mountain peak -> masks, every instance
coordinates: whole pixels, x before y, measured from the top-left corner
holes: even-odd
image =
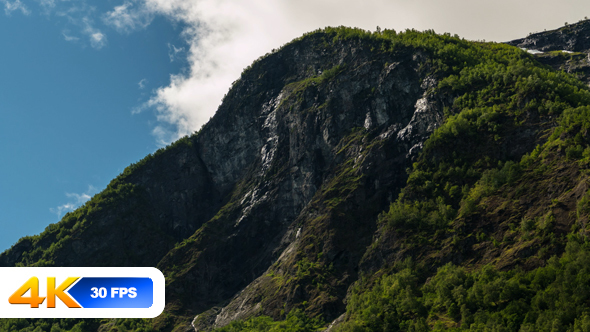
[[[557,51],[562,51],[590,53],[590,20],[586,19],[574,24],[568,24],[555,30],[533,33],[526,37],[508,42],[507,43],[511,45],[530,50],[534,50],[542,52]]]

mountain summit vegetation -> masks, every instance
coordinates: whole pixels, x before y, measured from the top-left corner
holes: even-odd
[[[508,44],[468,41],[455,36],[425,31],[363,30],[343,27],[322,29],[307,34],[256,60],[233,84],[214,117],[202,129],[128,167],[100,193],[37,236],[23,238],[0,256],[0,266],[156,266],[166,275],[166,310],[156,319],[0,319],[1,331],[339,331],[590,331],[590,102],[588,48],[567,52],[572,42],[590,34],[590,24],[585,21],[563,28],[558,39],[554,30]],[[518,48],[539,45],[537,55]]]

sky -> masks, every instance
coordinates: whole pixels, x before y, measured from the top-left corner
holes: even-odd
[[[251,62],[268,52],[307,32],[327,26],[352,26],[374,31],[376,27],[400,30],[411,28],[419,30],[433,29],[439,33],[449,32],[471,40],[504,41],[525,37],[528,33],[554,29],[590,16],[590,2],[578,0],[553,1],[541,0],[412,0],[105,0],[0,0],[0,166],[0,251],[7,249],[23,236],[37,234],[100,191],[128,165],[181,137],[197,130],[212,116],[230,85]]]

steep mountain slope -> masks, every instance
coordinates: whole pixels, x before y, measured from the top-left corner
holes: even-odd
[[[155,320],[122,320],[0,321],[0,328],[18,330],[55,324],[66,330],[148,330],[203,331],[219,328],[228,331],[298,328],[307,332],[334,320],[329,329],[349,331],[501,328],[511,330],[542,325],[548,314],[527,317],[521,311],[510,321],[503,318],[507,298],[485,297],[491,288],[528,281],[528,271],[518,280],[497,270],[545,271],[548,260],[570,248],[562,259],[564,266],[574,266],[586,245],[588,206],[587,165],[589,161],[590,93],[587,86],[571,75],[542,66],[532,55],[509,45],[471,42],[431,32],[370,32],[346,28],[328,28],[305,35],[253,63],[233,85],[213,118],[199,131],[129,167],[101,193],[38,236],[24,238],[0,256],[0,266],[157,266],[167,277],[166,311]],[[538,290],[553,284],[549,281],[508,298],[530,304]],[[584,320],[584,303],[578,313],[558,319],[564,330]],[[458,296],[479,286],[475,297]]]
[[[2,265],[56,265],[60,266],[157,265],[168,277],[167,299],[169,312],[189,318],[229,299],[266,270],[298,236],[306,238],[314,223],[327,225],[318,241],[328,240],[335,231],[341,233],[326,244],[325,254],[331,257],[342,281],[336,295],[318,304],[318,309],[333,306],[331,317],[344,311],[342,300],[349,283],[356,279],[355,266],[374,233],[376,216],[399,191],[407,176],[405,170],[410,164],[406,156],[416,151],[442,119],[443,103],[427,93],[436,82],[430,75],[428,58],[401,44],[393,53],[370,49],[383,46],[385,41],[354,37],[361,31],[343,29],[312,34],[255,63],[230,90],[216,116],[196,135],[186,138],[130,167],[103,192],[39,236],[23,239],[0,257]],[[340,219],[335,209],[353,203],[347,223],[330,224],[331,219]],[[175,326],[175,321],[158,322],[160,328]]]

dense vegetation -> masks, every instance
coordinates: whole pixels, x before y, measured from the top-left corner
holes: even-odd
[[[384,239],[394,232],[407,257],[362,277],[351,290],[343,323],[337,327],[337,331],[420,331],[443,330],[505,331],[590,331],[590,242],[588,238],[588,217],[590,213],[590,191],[576,202],[572,225],[558,234],[552,208],[561,204],[558,200],[537,214],[522,212],[512,217],[506,229],[490,231],[477,223],[494,201],[516,201],[541,177],[553,179],[558,168],[573,168],[585,177],[590,159],[590,92],[576,77],[541,66],[530,54],[508,45],[467,41],[454,36],[409,30],[400,34],[390,29],[371,33],[360,29],[327,28],[310,34],[320,35],[327,44],[351,39],[368,41],[376,54],[410,49],[428,54],[428,65],[438,81],[437,93],[456,97],[453,105],[445,110],[445,123],[433,133],[409,173],[407,184],[398,197],[379,217],[375,244],[369,250],[392,245]],[[48,227],[43,236],[51,235],[53,242],[26,254],[23,265],[43,266],[52,264],[54,248],[67,242],[72,232],[85,225],[86,217],[120,201],[121,196],[139,195],[136,188],[123,181],[135,168],[143,166],[147,159],[130,168],[82,208],[65,216],[59,224]],[[534,266],[520,266],[519,261],[511,262],[510,268],[499,269],[492,260],[473,264],[454,264],[451,258],[428,254],[434,252],[452,255],[468,242],[507,251],[534,241],[538,243],[529,256],[539,256],[539,263]],[[263,316],[235,322],[216,331],[225,332],[252,331],[315,331],[326,326],[320,317],[310,318],[300,309],[285,314],[283,322]],[[95,331],[98,320],[11,320],[0,320],[0,329],[5,331]],[[530,127],[540,128],[543,134],[528,151],[511,153],[508,149]],[[108,325],[112,331],[150,331],[149,320],[113,320]],[[337,66],[317,77],[293,84],[291,88],[298,91],[335,77],[346,66]],[[26,240],[35,243],[43,237],[32,237]]]
[[[10,332],[14,331],[33,332],[60,332],[64,331],[77,332],[96,330],[99,325],[99,320],[62,319],[58,320],[44,319],[0,319],[0,330]]]
[[[251,332],[260,331],[277,332],[281,331],[288,332],[295,332],[314,331],[322,329],[324,323],[318,318],[313,319],[306,316],[301,310],[296,309],[288,313],[284,321],[273,321],[270,317],[264,316],[255,317],[247,321],[235,321],[224,327],[216,330],[219,332],[239,332],[244,331]]]
[[[573,235],[562,258],[552,257],[545,266],[531,271],[516,270],[501,272],[488,265],[474,271],[448,264],[440,268],[436,274],[425,283],[419,268],[409,262],[399,272],[382,277],[369,291],[358,291],[350,298],[347,322],[340,327],[339,331],[393,331],[397,330],[416,331],[444,330],[459,331],[590,331],[590,243]]]

